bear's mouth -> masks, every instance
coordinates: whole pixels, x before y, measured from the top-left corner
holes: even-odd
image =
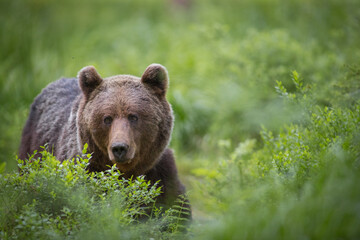
[[[128,158],[125,156],[119,157],[114,156],[110,157],[111,162],[118,164],[131,164],[133,160],[133,158]]]
[[[124,160],[120,160],[122,161],[115,160],[117,164],[131,164],[133,159],[126,159]]]
[[[116,158],[109,158],[112,163],[114,164],[118,164],[122,165],[131,164],[133,162],[133,158],[124,158],[120,159]]]

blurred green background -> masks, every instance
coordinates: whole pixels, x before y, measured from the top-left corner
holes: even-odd
[[[180,0],[147,1],[129,0],[120,1],[110,0],[95,1],[16,0],[9,1],[1,0],[0,8],[0,162],[6,162],[6,171],[16,170],[15,156],[19,145],[22,128],[27,118],[29,107],[36,95],[49,83],[61,77],[74,77],[81,68],[87,65],[94,65],[103,77],[119,74],[129,74],[140,76],[150,63],[159,63],[167,67],[170,77],[170,88],[167,97],[173,107],[176,119],[171,144],[175,151],[181,177],[189,189],[195,218],[201,222],[210,222],[207,229],[213,229],[211,224],[215,224],[219,233],[233,233],[237,231],[236,223],[243,224],[244,219],[254,217],[253,225],[245,225],[249,229],[263,229],[264,235],[241,235],[245,238],[264,236],[273,237],[295,236],[312,228],[307,222],[308,200],[315,211],[323,206],[314,195],[310,194],[296,202],[308,178],[317,177],[322,190],[328,182],[319,180],[328,170],[322,166],[334,166],[319,159],[335,159],[327,156],[328,151],[347,130],[352,134],[347,148],[342,145],[340,159],[359,159],[357,117],[354,107],[358,106],[360,80],[359,76],[360,44],[360,2],[356,0]],[[280,187],[260,187],[251,180],[253,188],[247,188],[236,195],[231,189],[242,189],[241,184],[224,187],[220,184],[223,180],[228,184],[238,181],[237,177],[247,175],[241,172],[233,178],[220,170],[228,168],[239,142],[248,148],[240,159],[252,159],[253,163],[241,162],[254,179],[262,179],[267,173],[282,172],[276,161],[277,157],[287,152],[281,146],[291,146],[292,141],[279,143],[281,136],[296,134],[296,130],[299,125],[299,132],[308,133],[309,154],[318,153],[303,175],[294,174],[302,179],[295,178],[288,190],[288,179],[282,174],[271,177],[271,183],[286,182]],[[258,205],[248,205],[240,222],[232,221],[239,218],[232,210],[228,216],[225,212],[232,208],[233,199],[252,199],[262,206],[260,200],[255,197],[271,192],[269,199],[283,207],[276,220],[271,218],[272,204],[266,205],[264,212],[254,210]],[[312,114],[319,114],[319,119],[326,115],[325,107],[339,111],[333,120],[348,123],[341,128],[335,128],[333,138],[328,137],[330,145],[321,145],[316,134],[318,128],[311,130],[311,126],[333,126],[311,120]],[[270,228],[261,219],[280,222],[284,212],[294,214],[304,221],[304,229],[280,230],[267,236]],[[216,200],[203,204],[209,199],[207,194],[199,191],[197,184],[215,181],[206,191]],[[217,209],[226,218],[216,224],[212,220]],[[296,84],[294,69],[300,74],[302,88]],[[359,199],[359,193],[345,192],[351,195],[354,205]],[[325,237],[318,228],[311,237]],[[350,233],[340,223],[339,233]],[[267,145],[265,132],[274,136]],[[281,202],[288,197],[287,190],[292,192],[289,202]],[[324,178],[336,182],[336,178],[332,175]],[[254,174],[250,172],[255,167],[262,168]],[[350,183],[360,178],[354,173]],[[288,90],[282,92],[279,82]],[[217,179],[220,173],[227,180]],[[290,156],[302,158],[290,151]],[[277,145],[278,149],[268,147],[272,144]],[[291,101],[291,94],[298,94]],[[230,190],[224,194],[220,189]],[[332,227],[325,224],[324,229]],[[227,158],[230,162],[222,163]],[[347,185],[351,190],[354,185]],[[320,147],[325,146],[322,153]]]

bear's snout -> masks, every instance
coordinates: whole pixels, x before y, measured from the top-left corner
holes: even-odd
[[[126,159],[126,155],[128,151],[129,147],[130,146],[124,143],[115,143],[111,145],[111,150],[115,158],[114,160],[119,163],[122,163],[129,159]]]

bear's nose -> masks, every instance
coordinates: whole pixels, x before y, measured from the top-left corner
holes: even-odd
[[[126,159],[125,157],[129,147],[127,144],[123,143],[113,143],[111,149],[113,154],[116,162],[120,162],[120,163],[125,161]]]

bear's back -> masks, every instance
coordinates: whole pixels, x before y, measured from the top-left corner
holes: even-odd
[[[27,158],[27,154],[39,149],[39,147],[48,144],[49,151],[52,151],[63,128],[63,125],[66,124],[70,115],[73,103],[80,94],[80,89],[78,85],[78,80],[75,78],[62,78],[49,84],[35,99],[31,107],[28,120],[27,121],[23,131],[19,154],[20,159]]]

